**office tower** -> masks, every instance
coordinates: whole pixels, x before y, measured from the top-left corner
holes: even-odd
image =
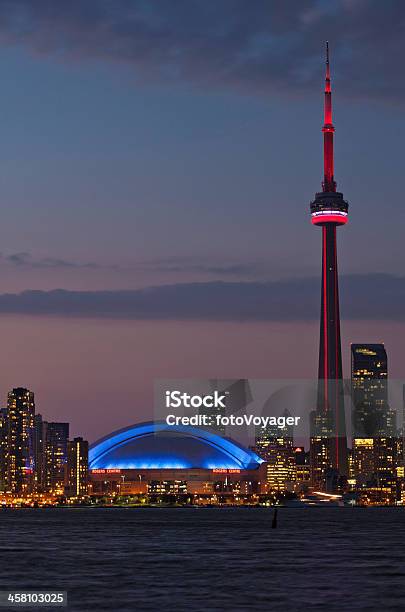
[[[65,486],[66,494],[70,497],[80,497],[88,494],[88,442],[79,437],[77,437],[67,443],[67,465]]]
[[[388,405],[388,378],[387,355],[384,344],[351,344],[351,351],[352,425],[354,438],[391,435],[396,435],[396,413]]]
[[[396,490],[396,469],[398,446],[395,411],[390,408],[388,401],[388,371],[387,354],[383,344],[351,344],[351,372],[353,457],[352,462],[353,475],[358,489],[365,489],[374,501],[392,500]]]
[[[23,494],[31,491],[34,484],[34,468],[35,464],[34,445],[34,420],[35,410],[34,393],[24,388],[16,388],[8,393],[7,410],[7,436],[6,483],[7,491],[16,494]]]
[[[275,426],[258,427],[256,431],[256,437],[255,450],[259,456],[265,460],[266,464],[266,475],[268,487],[272,490],[284,491],[289,490],[293,490],[296,480],[296,465],[292,426],[287,425],[283,428]],[[287,418],[292,415],[285,409],[283,416]]]
[[[67,460],[67,451],[69,435],[69,423],[59,422],[43,422],[43,432],[45,456],[44,455],[45,481],[45,490],[54,494],[60,495],[64,493],[65,475]]]
[[[313,484],[323,486],[325,473],[332,470],[336,473],[336,480],[342,475],[347,476],[347,445],[343,393],[339,303],[336,234],[336,228],[346,223],[348,216],[348,204],[343,198],[343,194],[336,191],[336,184],[334,176],[334,154],[333,150],[334,128],[332,121],[332,100],[328,42],[326,48],[326,72],[324,98],[324,124],[322,129],[324,145],[324,176],[321,192],[317,193],[315,199],[311,204],[311,223],[322,228],[322,279],[318,390],[316,414],[311,415],[311,463]]]

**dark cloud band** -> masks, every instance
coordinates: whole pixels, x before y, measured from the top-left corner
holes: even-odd
[[[317,320],[319,315],[320,291],[318,279],[308,278],[268,282],[210,282],[175,284],[130,291],[96,291],[92,292],[59,290],[49,291],[26,291],[19,294],[0,294],[0,313],[140,319],[184,320],[305,321]],[[343,276],[341,280],[342,318],[353,319],[405,320],[405,278],[388,275],[363,275]]]

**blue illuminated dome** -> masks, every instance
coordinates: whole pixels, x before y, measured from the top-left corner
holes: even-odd
[[[163,422],[151,422],[138,424],[116,431],[92,444],[89,451],[89,469],[189,469],[193,468],[214,469],[257,469],[262,461],[255,453],[230,439],[222,437],[211,432],[189,426],[170,426]]]

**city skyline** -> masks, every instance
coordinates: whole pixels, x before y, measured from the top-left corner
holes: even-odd
[[[402,158],[397,133],[403,128],[402,83],[396,78],[404,40],[391,24],[400,23],[401,7],[381,10],[370,1],[367,24],[362,19],[364,8],[354,3],[330,10],[314,3],[252,7],[242,1],[233,20],[224,18],[231,7],[226,2],[214,16],[199,2],[191,13],[183,2],[175,3],[183,19],[178,25],[160,1],[149,11],[120,2],[111,14],[104,3],[88,3],[111,44],[110,52],[100,48],[97,34],[87,48],[82,37],[88,27],[79,3],[63,4],[44,19],[44,5],[21,2],[2,24],[3,123],[0,168],[3,207],[0,303],[0,334],[5,345],[14,348],[2,361],[1,395],[20,383],[35,390],[44,412],[54,414],[57,421],[70,420],[73,432],[94,440],[105,432],[150,417],[153,379],[165,377],[273,377],[316,378],[319,278],[318,245],[308,224],[305,197],[312,192],[322,154],[318,133],[322,68],[319,58],[324,40],[329,39],[333,48],[339,131],[335,156],[339,179],[356,205],[340,241],[340,256],[343,365],[348,372],[351,342],[385,342],[390,354],[393,378],[402,378],[404,321],[401,219],[403,215],[396,191],[402,179]],[[134,36],[145,28],[169,33],[167,50],[182,50],[171,65],[160,55],[151,56],[146,43],[141,57],[119,30],[124,19]],[[146,314],[131,310],[134,297],[117,295],[117,290],[149,287]],[[186,310],[182,305],[186,283],[222,280],[220,302],[218,285],[201,285],[205,298],[197,305],[188,299],[196,286],[188,286]],[[265,292],[267,315],[255,310],[247,316],[231,304],[241,304],[247,291],[258,304]],[[111,291],[114,304],[106,314],[102,294],[82,295],[83,290]],[[203,49],[181,31],[189,27],[205,34]],[[15,294],[30,289],[46,291],[63,288],[67,294]],[[210,41],[227,68],[222,73],[210,52]],[[273,294],[281,295],[281,309],[272,303]],[[284,354],[282,346],[295,347]],[[351,35],[361,30],[359,41]],[[384,44],[384,58],[377,52]],[[59,31],[58,42],[50,33]],[[300,22],[300,34],[292,32]],[[236,61],[243,55],[243,68]]]
[[[34,392],[24,387],[16,387],[7,393],[7,407],[0,409],[0,491],[3,505],[7,500],[28,499],[33,503],[34,496],[43,503],[65,498],[80,497],[87,494],[88,484],[88,442],[81,437],[69,438],[69,422],[56,422],[43,419],[42,414],[36,411],[35,396]]]
[[[402,257],[405,211],[402,201],[405,94],[405,5],[398,1],[242,0],[0,0],[0,211],[0,507],[4,557],[0,606],[64,606],[72,610],[227,609],[248,611],[312,609],[395,610],[404,608],[405,591],[401,569],[405,500],[405,270]]]

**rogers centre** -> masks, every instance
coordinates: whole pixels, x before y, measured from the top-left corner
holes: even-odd
[[[138,424],[116,431],[94,443],[90,448],[89,459],[90,491],[92,495],[119,494],[123,495],[184,494],[210,497],[215,494],[228,495],[234,494],[247,495],[264,492],[266,482],[265,463],[256,453],[229,438],[222,437],[210,431],[183,425],[170,426],[163,422],[150,422]]]

